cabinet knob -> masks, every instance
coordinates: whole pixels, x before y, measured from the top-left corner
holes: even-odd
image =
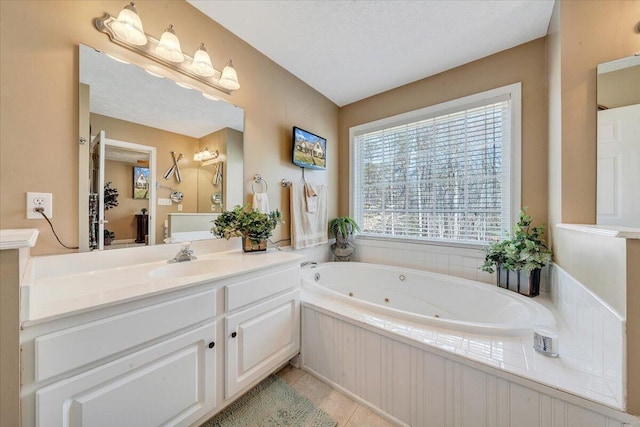
[[[215,344],[215,342],[210,342],[208,345],[208,346],[210,349],[214,348]]]
[[[234,338],[238,335],[237,334],[236,332],[232,332],[231,337]]]

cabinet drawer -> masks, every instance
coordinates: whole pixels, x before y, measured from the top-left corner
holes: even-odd
[[[300,269],[297,265],[290,268],[239,282],[225,286],[226,310],[231,311],[240,308],[291,288],[299,286],[300,282]]]
[[[216,304],[215,290],[208,291],[186,296],[178,299],[155,305],[38,337],[35,341],[35,380],[38,382],[139,345],[215,316]]]

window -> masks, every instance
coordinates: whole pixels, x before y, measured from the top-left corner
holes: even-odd
[[[512,85],[351,128],[351,213],[362,229],[363,236],[400,238],[478,244],[501,239],[509,229],[520,208],[520,83]]]

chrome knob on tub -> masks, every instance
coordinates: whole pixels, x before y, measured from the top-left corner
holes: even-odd
[[[231,335],[232,338],[235,338],[237,335],[236,331],[235,333],[234,331]]]

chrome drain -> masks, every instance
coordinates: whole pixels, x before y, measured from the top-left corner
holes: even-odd
[[[317,283],[320,279],[320,273],[315,273],[314,275],[314,279]]]

